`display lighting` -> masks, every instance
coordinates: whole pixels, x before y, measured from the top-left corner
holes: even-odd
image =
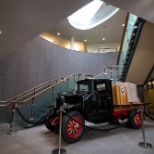
[[[151,89],[152,87],[152,82],[150,80],[148,83],[148,89]]]

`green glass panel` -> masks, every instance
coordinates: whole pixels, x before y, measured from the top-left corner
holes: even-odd
[[[132,14],[130,14],[128,20],[128,24],[126,25],[127,27],[126,26],[126,31],[124,39],[124,43],[123,44],[121,53],[119,63],[119,70],[120,74],[121,74],[123,67],[123,63],[124,65],[125,59],[127,54],[128,46],[131,36],[134,26],[135,22],[136,22],[137,16],[136,16]]]

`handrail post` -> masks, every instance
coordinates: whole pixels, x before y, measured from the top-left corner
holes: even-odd
[[[66,87],[67,91],[66,89],[67,93],[69,90],[69,86],[68,88],[69,84],[68,83],[69,77],[66,81]]]
[[[54,86],[52,89],[52,104],[54,101]]]
[[[80,78],[80,74],[78,74],[78,80],[77,78],[78,82]]]
[[[145,130],[144,125],[143,111],[143,110],[144,109],[140,108],[141,117],[142,121],[142,130],[143,138],[143,142],[140,142],[138,143],[140,147],[145,148],[152,148],[152,144],[146,142]]]
[[[119,81],[119,68],[117,68],[117,81]]]
[[[74,74],[74,91],[77,91],[77,87],[76,80],[76,74]]]
[[[66,150],[62,148],[61,147],[61,138],[62,124],[62,114],[63,108],[61,105],[60,110],[60,116],[59,129],[59,137],[58,148],[57,148],[52,151],[52,154],[66,154]]]
[[[110,78],[113,79],[113,70],[114,69],[110,68]]]
[[[31,112],[30,119],[28,120],[33,121],[34,119],[33,115],[34,107],[34,101],[35,97],[32,98],[31,107]],[[35,90],[35,86],[34,89],[33,95],[35,95],[36,91]]]
[[[12,110],[10,124],[10,129],[8,133],[6,134],[11,135],[18,133],[15,131],[14,125],[15,127],[15,116],[16,104],[17,103],[13,102]]]

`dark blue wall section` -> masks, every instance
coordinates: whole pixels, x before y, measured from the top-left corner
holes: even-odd
[[[55,79],[61,77],[66,77],[74,73],[78,73],[91,74],[95,73],[104,69],[105,67],[115,65],[116,63],[118,53],[86,53],[74,51],[57,46],[47,41],[40,37],[36,37],[22,48],[20,50],[14,51],[5,59],[2,61],[0,61],[0,100],[4,100],[15,95],[31,88],[43,82],[51,79]]]

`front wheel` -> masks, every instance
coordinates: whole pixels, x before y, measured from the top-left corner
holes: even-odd
[[[54,118],[55,119],[56,118],[55,115],[50,115],[50,116],[46,118],[45,123],[46,128],[51,131],[57,133],[58,133],[59,126],[58,123],[59,121],[57,117],[57,121],[53,126],[52,122]]]
[[[129,118],[131,118],[130,123],[129,123],[130,127],[135,128],[135,129],[139,129],[141,126],[142,125],[142,117],[141,117],[141,113],[140,112],[137,112],[137,110],[136,109],[134,109],[130,111],[130,115],[129,115]],[[135,114],[136,114],[136,115]],[[134,115],[135,115],[135,116]],[[134,117],[133,117],[134,116]]]
[[[62,124],[62,137],[66,142],[70,143],[74,143],[78,141],[79,141],[79,140],[82,136],[84,131],[84,127],[85,126],[81,125],[82,124],[86,124],[85,123],[83,116],[78,112],[76,111],[72,111],[68,113],[73,119],[72,119],[66,115],[64,116]],[[80,125],[79,123],[80,123],[81,123]],[[73,120],[74,119],[76,120]]]
[[[55,127],[51,124],[49,120],[46,120],[45,123],[46,128],[51,131],[54,131]]]

